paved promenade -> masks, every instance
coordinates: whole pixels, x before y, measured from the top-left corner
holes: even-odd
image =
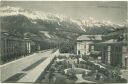
[[[46,51],[41,51],[37,53],[35,53],[29,56],[25,57],[22,58],[0,66],[0,69],[2,73],[0,74],[1,78],[0,78],[2,82],[32,82],[36,81],[36,80],[40,74],[41,74],[44,69],[53,58],[55,56],[56,52],[53,53],[53,50],[46,50],[48,51],[44,50]]]
[[[35,82],[41,74],[50,63],[53,59],[58,53],[59,52],[54,52],[56,53],[51,53],[47,54],[48,58],[45,60],[39,65],[28,73],[27,74],[27,75],[23,77],[23,78],[18,81],[19,82]]]

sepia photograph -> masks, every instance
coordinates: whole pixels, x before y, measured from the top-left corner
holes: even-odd
[[[37,0],[30,1],[22,0],[18,1],[12,0],[2,0],[0,3],[0,82],[3,84],[38,84],[100,84],[128,84],[128,22],[128,1],[66,1],[46,1],[35,1]]]

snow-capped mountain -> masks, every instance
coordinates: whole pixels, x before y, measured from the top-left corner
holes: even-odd
[[[37,12],[34,12],[30,10],[20,8],[16,7],[18,8],[14,7],[6,6],[8,7],[1,7],[0,10],[1,11],[0,16],[5,16],[18,15],[20,14],[25,16],[31,19],[46,19],[48,18],[44,15],[41,15],[40,12],[36,11]]]
[[[100,21],[93,19],[95,18],[90,17],[89,19],[85,20],[81,20],[82,25],[89,27],[96,27],[94,26],[98,27],[107,26],[115,28],[119,27],[123,27],[125,25],[123,24],[116,24],[110,21],[102,20],[104,21]]]
[[[0,10],[1,14],[0,12],[0,16],[10,16],[19,15],[23,15],[32,20],[33,23],[37,23],[33,21],[39,19],[45,21],[43,20],[48,21],[53,21],[51,22],[55,21],[59,24],[57,25],[61,25],[61,22],[66,21],[64,22],[69,22],[71,24],[75,24],[80,27],[78,28],[84,31],[86,30],[81,27],[82,24],[79,22],[68,17],[63,15],[57,14],[46,13],[38,11],[33,11],[26,9],[18,8],[14,7],[10,7],[8,6],[6,7],[1,7]]]
[[[6,6],[8,7],[1,7],[0,10],[1,14],[0,12],[0,16],[4,16],[19,15],[20,14],[25,16],[29,18],[30,19],[34,20],[38,19],[45,20],[60,21],[61,22],[67,20],[67,21],[71,20],[67,17],[63,15],[57,14],[46,13],[38,11],[34,11],[26,9],[13,7]]]
[[[85,20],[81,20],[79,21],[68,17],[60,14],[56,14],[46,13],[38,11],[34,11],[27,9],[20,8],[16,7],[11,7],[7,6],[5,7],[1,7],[0,10],[1,14],[0,12],[0,16],[5,16],[18,15],[20,14],[25,16],[30,19],[34,20],[38,19],[52,21],[57,21],[59,25],[64,21],[69,22],[73,24],[75,24],[79,26],[79,30],[80,29],[84,31],[86,31],[86,28],[83,28],[83,26],[86,27],[96,27],[94,26],[98,27],[105,26],[110,26],[116,28],[116,27],[120,27],[121,25],[121,27],[124,25],[116,24],[115,24],[110,21],[104,21],[104,20],[101,22],[97,20],[93,19],[95,18],[90,17],[90,18]],[[36,23],[35,21],[34,23]]]
[[[0,10],[0,15],[3,19],[3,23],[5,24],[5,23],[9,25],[9,26],[13,26],[10,24],[6,22],[10,21],[13,25],[17,25],[20,24],[19,28],[23,28],[24,30],[26,27],[26,31],[29,28],[37,29],[38,31],[42,31],[47,30],[45,31],[54,32],[52,31],[56,32],[56,34],[61,31],[66,32],[71,32],[77,34],[75,33],[80,33],[91,34],[89,33],[98,34],[104,34],[105,31],[106,33],[111,31],[117,28],[120,28],[124,26],[124,25],[115,24],[110,21],[101,21],[103,22],[93,19],[95,18],[90,17],[89,19],[78,20],[71,18],[68,17],[64,15],[58,14],[45,13],[43,12],[37,11],[33,11],[29,9],[25,9],[16,7],[12,7],[6,6],[5,7],[1,7]],[[8,21],[6,20],[5,22],[4,18],[7,18],[8,20]],[[14,18],[12,22],[12,20],[11,16],[12,17]],[[17,22],[19,21],[20,23]],[[46,36],[46,33],[45,34]]]
[[[104,35],[109,33],[116,29],[125,27],[124,26],[124,25],[115,24],[109,21],[101,21],[103,22],[93,19],[95,18],[83,19],[84,20],[78,19],[80,20],[76,19],[70,18],[64,15],[58,14],[45,13],[43,12],[37,11],[33,11],[29,9],[25,9],[16,7],[11,7],[7,6],[5,7],[0,7],[1,26],[2,32],[8,32],[8,35],[12,36],[10,34],[17,36],[25,36],[30,35],[28,36],[32,39],[38,39],[42,40],[42,44],[45,50],[47,48],[50,43],[50,46],[52,41],[53,45],[57,44],[58,42],[73,41],[69,43],[71,43],[75,42],[74,40],[79,36],[82,34],[102,34]]]

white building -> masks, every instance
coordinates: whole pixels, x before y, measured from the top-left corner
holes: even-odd
[[[77,40],[77,54],[84,55],[84,54],[87,55],[89,54],[89,49],[92,48],[90,49],[94,50],[94,46],[90,46],[90,44],[98,42],[101,42],[102,40],[102,35],[82,35],[78,37]]]

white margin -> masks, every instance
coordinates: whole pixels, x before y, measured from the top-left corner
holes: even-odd
[[[128,1],[128,0],[0,0],[1,1]]]

